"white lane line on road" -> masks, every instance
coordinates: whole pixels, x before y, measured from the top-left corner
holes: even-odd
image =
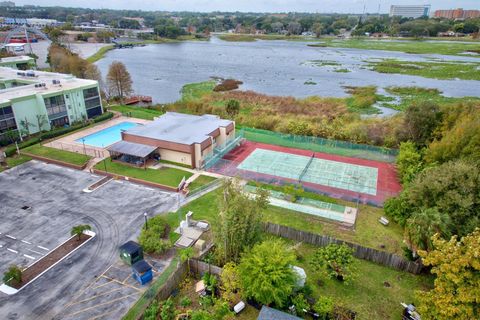
[[[39,248],[46,251],[49,251],[49,249],[41,246],[36,246]]]
[[[40,255],[43,255],[43,253],[36,251],[28,248],[25,250],[27,250]]]
[[[7,249],[7,250],[13,253],[18,253],[18,251],[8,248]]]
[[[30,244],[31,246],[32,243],[25,240],[22,240],[20,241],[26,244]]]
[[[5,236],[11,239],[15,240],[18,239],[10,235],[6,234]]]
[[[4,245],[0,245],[0,248],[4,247],[2,246]]]
[[[25,254],[23,254],[23,256],[30,259],[35,260],[35,257],[30,256]]]

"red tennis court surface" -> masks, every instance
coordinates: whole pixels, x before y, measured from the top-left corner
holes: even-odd
[[[316,152],[311,151],[253,142],[246,141],[228,153],[211,168],[208,170],[210,171],[230,176],[238,176],[250,180],[272,184],[282,185],[289,183],[299,183],[299,181],[278,176],[246,170],[239,169],[238,167],[255,149],[262,149],[309,157],[314,156],[314,158],[321,159],[362,166],[377,168],[378,172],[377,185],[377,190],[376,195],[356,192],[346,189],[338,188],[310,182],[302,181],[301,183],[305,190],[327,195],[336,198],[352,201],[358,200],[363,203],[369,203],[374,205],[381,206],[387,198],[398,195],[401,190],[401,186],[398,180],[396,170],[393,164],[382,162]]]

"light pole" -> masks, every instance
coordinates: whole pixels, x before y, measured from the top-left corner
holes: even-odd
[[[86,153],[85,140],[86,139],[82,138],[83,147],[84,151],[84,155],[86,156]]]
[[[147,212],[144,212],[145,224],[145,229],[148,230],[148,225]]]

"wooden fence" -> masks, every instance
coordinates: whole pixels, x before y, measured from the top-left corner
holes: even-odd
[[[289,227],[268,222],[264,224],[264,230],[269,233],[278,236],[296,241],[308,243],[317,246],[326,246],[332,243],[339,244],[346,244],[354,250],[354,256],[358,258],[370,261],[399,270],[417,274],[421,273],[423,266],[422,264],[406,260],[402,257],[394,254],[362,246],[330,237],[297,230]]]
[[[191,272],[200,275],[202,275],[207,272],[215,275],[220,276],[223,270],[222,268],[211,264],[206,263],[202,261],[195,259],[190,259],[190,268]]]

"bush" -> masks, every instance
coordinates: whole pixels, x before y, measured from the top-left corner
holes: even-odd
[[[181,299],[180,304],[182,307],[186,307],[190,306],[192,302],[190,298],[186,296]]]
[[[312,260],[312,265],[315,269],[320,270],[325,269],[329,277],[337,279],[341,281],[348,281],[353,277],[354,271],[353,262],[354,264],[353,249],[344,244],[340,245],[336,244],[331,244],[317,250]]]
[[[167,239],[161,239],[158,234],[149,229],[143,229],[138,239],[139,244],[141,245],[143,249],[146,253],[161,254],[163,253],[171,247],[171,242]]]
[[[304,310],[308,311],[310,308],[310,304],[309,306],[308,302],[302,293],[301,293],[299,294],[298,294],[292,298],[292,303],[295,307],[295,308],[297,315],[302,316],[306,313],[305,312]]]
[[[38,137],[33,137],[33,138],[26,140],[18,144],[19,149],[22,149],[31,146],[40,142],[42,138]],[[7,157],[13,156],[16,152],[16,150],[17,150],[15,145],[12,145],[6,148],[5,149],[5,153]]]
[[[161,307],[160,314],[162,320],[174,320],[176,315],[176,312],[174,304],[172,299],[170,298],[168,298],[163,304]]]
[[[110,119],[115,115],[111,112],[106,112],[94,118],[93,119],[94,123],[96,123]]]
[[[236,80],[232,79],[225,79],[212,90],[216,92],[229,91],[234,90],[239,88],[239,84],[240,85],[244,83],[241,81]]]
[[[313,307],[314,311],[318,314],[319,314],[319,318],[323,320],[329,319],[332,315],[334,310],[334,304],[333,300],[329,297],[324,296],[320,296],[319,298]]]
[[[159,310],[159,306],[158,301],[155,300],[145,311],[143,318],[145,320],[155,320],[157,319],[157,315]]]
[[[20,268],[15,265],[13,265],[9,267],[9,269],[4,273],[3,280],[5,284],[9,285],[14,284],[18,284],[22,282],[22,272]]]

